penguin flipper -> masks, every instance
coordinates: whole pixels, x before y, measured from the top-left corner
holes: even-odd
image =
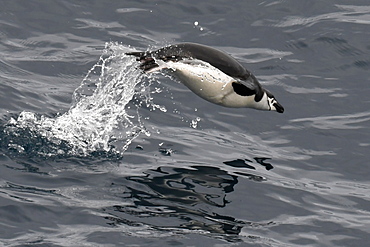
[[[235,93],[241,96],[250,96],[256,94],[256,90],[245,85],[237,82],[233,82],[232,85],[233,88]]]
[[[232,82],[232,86],[236,94],[238,94],[242,96],[248,96],[255,95],[255,101],[258,102],[262,99],[265,90],[262,87],[256,78],[253,74],[250,74],[249,77],[237,80],[237,82]]]

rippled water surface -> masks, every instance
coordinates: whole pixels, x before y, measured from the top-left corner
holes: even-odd
[[[323,246],[368,246],[370,233],[369,170],[370,126],[370,48],[369,41],[370,7],[367,1],[286,1],[88,1],[3,1],[0,13],[0,243],[5,246]],[[154,49],[165,45],[185,41],[206,44],[228,52],[254,73],[264,86],[271,91],[285,108],[284,114],[246,109],[224,108],[204,101],[168,75],[160,73],[145,75],[138,70],[135,59],[124,55],[127,51]]]

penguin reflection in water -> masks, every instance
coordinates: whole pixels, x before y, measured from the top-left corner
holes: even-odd
[[[125,54],[135,56],[141,62],[140,67],[146,73],[167,69],[173,73],[183,84],[200,97],[210,102],[227,107],[242,108],[242,107],[251,108],[262,110],[276,111],[280,113],[284,112],[283,106],[279,104],[273,95],[268,91],[262,87],[254,75],[242,66],[239,62],[229,55],[219,50],[203,45],[192,43],[182,43],[164,47],[154,51],[138,52],[130,52]]]

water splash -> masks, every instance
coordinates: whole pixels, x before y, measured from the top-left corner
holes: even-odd
[[[34,154],[44,156],[68,155],[77,156],[88,156],[95,153],[116,154],[120,155],[125,151],[130,143],[141,133],[151,134],[145,128],[138,111],[143,102],[154,109],[167,110],[162,106],[154,104],[148,88],[154,79],[147,78],[143,79],[141,71],[137,69],[136,62],[133,58],[126,56],[127,47],[114,43],[107,43],[102,55],[99,60],[88,73],[74,93],[73,98],[74,102],[71,108],[64,114],[53,118],[39,116],[34,113],[25,111],[20,114],[17,119],[11,119],[3,128],[4,136],[1,141],[7,148],[20,153]]]

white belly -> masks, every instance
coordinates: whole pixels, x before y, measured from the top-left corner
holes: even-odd
[[[167,68],[171,69],[176,77],[193,92],[204,99],[213,103],[229,107],[247,107],[248,104],[253,102],[253,97],[249,97],[241,96],[235,93],[231,84],[237,80],[227,75],[221,71],[207,63],[202,61],[190,60],[191,61],[169,62],[165,63]]]

